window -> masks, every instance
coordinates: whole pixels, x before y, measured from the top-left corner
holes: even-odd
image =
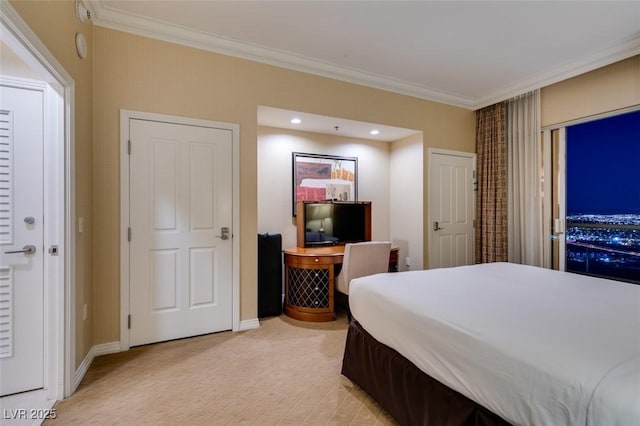
[[[567,271],[640,283],[640,110],[616,116],[567,127],[566,144],[566,266]]]

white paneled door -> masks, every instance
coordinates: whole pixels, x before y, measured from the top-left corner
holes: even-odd
[[[0,86],[0,312],[0,392],[2,396],[43,388],[44,380],[44,308],[43,301],[44,291],[43,170],[43,91]]]
[[[448,152],[432,152],[430,154],[429,202],[430,222],[430,268],[450,267],[473,264],[474,242],[473,224],[474,214],[474,186],[475,154]]]
[[[133,346],[231,329],[232,325],[232,139],[232,130],[135,119],[130,119],[130,267],[130,345]]]

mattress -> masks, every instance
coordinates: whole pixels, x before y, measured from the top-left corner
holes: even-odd
[[[397,351],[427,374],[514,424],[565,425],[640,424],[640,286],[608,280],[507,263],[492,263],[464,267],[382,274],[355,279],[350,284],[349,303],[353,316],[375,339]]]

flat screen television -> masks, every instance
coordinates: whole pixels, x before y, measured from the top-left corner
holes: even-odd
[[[353,242],[371,241],[371,202],[338,202],[334,201],[318,202],[308,202],[300,201],[297,206],[297,217],[298,247],[319,247],[331,245],[340,245]]]

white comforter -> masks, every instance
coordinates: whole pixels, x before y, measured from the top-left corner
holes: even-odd
[[[353,316],[377,340],[395,349],[429,375],[515,424],[538,425],[640,425],[640,286],[508,263],[494,263],[454,268],[381,274],[351,281],[349,299]]]

